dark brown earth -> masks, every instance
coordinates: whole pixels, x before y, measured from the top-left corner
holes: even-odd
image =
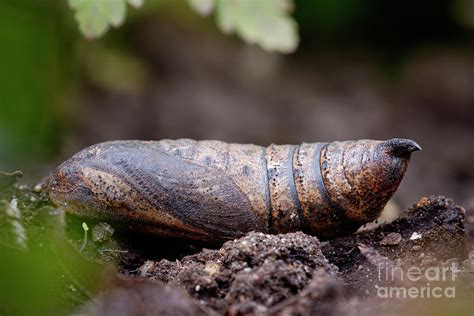
[[[330,262],[339,267],[339,271],[344,279],[346,287],[351,293],[362,295],[370,294],[365,291],[375,290],[374,286],[377,281],[377,260],[389,265],[406,267],[415,266],[427,267],[431,265],[435,266],[455,258],[461,265],[463,260],[467,258],[467,251],[466,230],[464,222],[464,209],[452,202],[454,201],[441,197],[423,198],[398,219],[391,223],[380,227],[372,231],[332,240],[321,249]],[[401,235],[401,241],[393,245],[384,245],[387,237],[394,233]],[[421,239],[409,240],[413,233],[421,234]],[[361,279],[361,273],[365,275]]]
[[[317,238],[308,236],[302,233],[294,233],[278,235],[266,235],[262,233],[250,233],[243,238],[225,243],[220,250],[206,250],[195,255],[185,257],[181,260],[173,262],[166,260],[162,260],[158,262],[146,262],[139,270],[140,275],[150,279],[180,286],[186,289],[190,295],[217,311],[221,312],[229,308],[237,309],[242,308],[249,308],[259,310],[264,310],[279,303],[303,290],[310,282],[315,272],[320,268],[326,270],[329,276],[336,278],[336,268],[330,264],[321,252],[320,244]]]
[[[395,221],[372,230],[322,243],[317,238],[300,233],[273,235],[250,233],[243,238],[227,242],[219,249],[203,249],[194,254],[159,260],[147,260],[148,254],[130,252],[121,257],[127,260],[121,271],[131,280],[121,280],[120,284],[98,298],[98,304],[87,307],[98,315],[115,315],[118,309],[125,315],[138,315],[145,311],[154,311],[176,315],[207,314],[246,315],[300,315],[317,314],[332,315],[381,314],[415,314],[419,312],[455,312],[461,315],[474,307],[471,301],[474,290],[474,251],[466,229],[464,209],[448,199],[440,196],[422,199]],[[448,299],[448,304],[442,299],[387,299],[378,296],[377,286],[415,286],[401,275],[389,280],[381,279],[379,269],[383,272],[398,267],[405,270],[411,267],[456,267],[456,279],[452,282],[431,283],[440,287],[456,286],[456,299]]]

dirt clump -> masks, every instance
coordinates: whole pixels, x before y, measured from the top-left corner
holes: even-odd
[[[252,302],[253,306],[245,308],[255,310],[265,310],[295,295],[305,288],[311,281],[316,270],[323,268],[327,273],[328,277],[336,279],[337,270],[322,255],[318,239],[298,232],[278,235],[268,235],[261,233],[250,233],[243,238],[227,242],[218,250],[205,250],[200,253],[186,257],[175,262],[164,260],[157,262],[146,262],[139,270],[141,275],[148,278],[184,287],[190,295],[219,312],[227,309],[232,312],[246,307],[241,304]]]

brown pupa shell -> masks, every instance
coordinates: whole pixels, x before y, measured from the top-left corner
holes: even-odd
[[[250,231],[280,233],[302,231],[324,239],[351,233],[363,224],[376,219],[387,202],[398,187],[407,167],[411,152],[421,149],[412,140],[396,139],[385,141],[364,140],[326,143],[304,143],[300,145],[272,145],[265,147],[248,144],[231,144],[219,141],[197,141],[188,139],[153,141],[114,141],[97,144],[83,150],[62,164],[53,174],[48,184],[48,190],[51,200],[72,214],[111,222],[133,231],[154,233],[158,235],[208,241],[219,241],[238,237]]]

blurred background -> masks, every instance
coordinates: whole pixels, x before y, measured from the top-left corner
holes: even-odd
[[[214,16],[203,17],[195,12],[187,1],[146,0],[141,8],[129,8],[125,23],[96,40],[88,40],[80,32],[67,0],[1,0],[0,6],[0,171],[24,170],[24,181],[33,184],[49,173],[62,161],[84,147],[104,140],[178,138],[211,139],[265,145],[272,143],[294,143],[368,138],[379,139],[402,137],[414,139],[423,147],[423,152],[415,154],[406,177],[394,200],[403,209],[425,195],[442,194],[452,198],[469,209],[474,208],[474,0],[447,1],[303,0],[294,2],[292,15],[298,25],[299,45],[291,54],[268,52],[233,35],[226,35],[217,27]]]

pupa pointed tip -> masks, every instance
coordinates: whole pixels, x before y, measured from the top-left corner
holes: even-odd
[[[416,151],[422,151],[422,149],[420,145],[414,141],[410,139],[397,138],[393,138],[393,139],[388,140],[383,143],[386,148],[394,155],[399,156],[407,156]]]

